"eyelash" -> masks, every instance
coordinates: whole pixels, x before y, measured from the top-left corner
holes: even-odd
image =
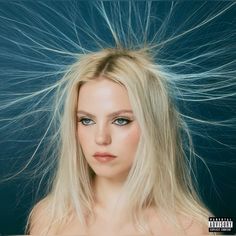
[[[131,120],[126,118],[120,117],[116,118],[112,123],[113,124],[115,124],[119,126],[123,126],[127,125],[133,121]],[[95,123],[92,119],[84,117],[83,117],[79,119],[79,121],[82,125],[87,126],[95,124]],[[125,124],[121,124],[115,123],[117,121],[121,121],[125,122]],[[85,121],[89,121],[89,123],[91,124],[86,123],[88,124],[85,124],[84,121]],[[92,120],[92,123],[90,123],[91,122]]]
[[[93,121],[91,119],[87,118],[80,118],[79,121],[82,125],[87,126],[92,125],[90,124],[85,124],[84,121]]]
[[[128,124],[132,121],[131,120],[126,118],[120,117],[118,118],[117,118],[111,123],[117,124],[119,126],[123,126]],[[120,120],[125,121],[125,124],[118,124],[114,122],[117,121]]]

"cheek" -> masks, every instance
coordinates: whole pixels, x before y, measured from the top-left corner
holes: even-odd
[[[90,145],[91,137],[89,136],[89,132],[84,132],[86,131],[81,127],[77,129],[77,137],[78,141],[82,148],[85,153],[87,149],[87,147],[91,146]]]
[[[120,135],[120,143],[122,143],[123,149],[132,153],[133,154],[136,150],[139,142],[140,134],[139,128],[135,126],[136,127],[132,127],[129,131],[125,132],[124,133]]]

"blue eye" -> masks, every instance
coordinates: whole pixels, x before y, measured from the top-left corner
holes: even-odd
[[[91,125],[95,123],[94,121],[88,118],[81,118],[79,122],[80,122],[84,125],[86,126]]]
[[[122,126],[129,124],[131,121],[129,119],[123,118],[118,118],[114,120],[113,123],[117,125]]]

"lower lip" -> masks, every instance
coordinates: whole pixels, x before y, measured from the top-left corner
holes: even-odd
[[[109,156],[94,156],[96,160],[102,163],[110,162],[111,161],[115,159],[115,157]]]

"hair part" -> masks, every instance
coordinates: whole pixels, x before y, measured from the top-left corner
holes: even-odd
[[[177,214],[183,214],[204,222],[209,213],[207,209],[199,198],[191,177],[192,164],[185,154],[182,138],[183,132],[189,140],[189,149],[193,149],[187,127],[181,118],[168,93],[168,85],[166,79],[160,76],[160,68],[152,61],[152,57],[147,48],[140,50],[131,50],[119,48],[110,48],[81,56],[77,62],[71,66],[63,79],[66,85],[64,89],[66,96],[61,127],[61,149],[56,176],[50,193],[47,197],[52,221],[48,229],[58,225],[58,229],[69,220],[74,208],[81,224],[86,225],[88,216],[93,216],[94,194],[92,186],[94,174],[86,161],[77,139],[76,129],[77,125],[76,117],[79,89],[85,83],[101,77],[111,80],[124,86],[127,90],[133,111],[141,129],[141,136],[135,159],[124,186],[118,207],[117,212],[125,211],[141,232],[150,232],[146,226],[143,211],[151,207],[162,214],[166,220],[170,220],[177,227],[178,221]]]

